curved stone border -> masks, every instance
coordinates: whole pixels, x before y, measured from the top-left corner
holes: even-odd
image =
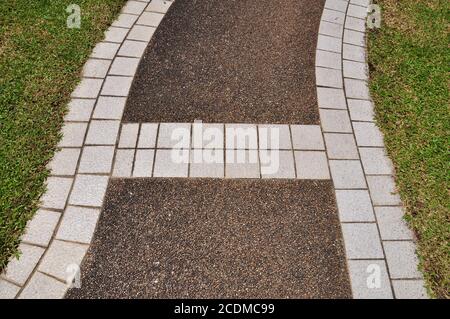
[[[354,298],[427,298],[421,273],[417,269],[418,260],[415,253],[414,236],[403,220],[403,210],[401,200],[395,189],[394,172],[392,164],[385,152],[382,134],[374,122],[373,105],[369,92],[365,42],[366,21],[370,0],[327,0],[321,19],[316,55],[316,80],[320,118],[325,141],[328,160],[334,186],[347,257],[349,271]],[[378,289],[377,282],[373,280],[378,273],[381,275]]]
[[[42,196],[39,210],[27,226],[27,230],[20,245],[21,256],[19,260],[11,260],[0,279],[0,298],[63,298],[68,287],[65,281],[76,273],[89,247],[99,216],[108,181],[111,175],[112,163],[123,110],[138,64],[154,32],[172,3],[172,0],[131,0],[126,3],[118,17],[106,32],[104,40],[97,45],[84,67],[82,80],[72,94],[72,98],[62,131],[64,136],[58,145],[60,149],[49,165],[51,175],[47,181],[47,192]]]

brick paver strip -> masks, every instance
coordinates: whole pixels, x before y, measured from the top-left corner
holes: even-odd
[[[62,131],[63,137],[58,145],[61,149],[49,165],[51,176],[47,181],[48,189],[41,199],[41,209],[29,223],[23,239],[23,256],[18,260],[12,260],[0,279],[0,298],[62,298],[68,287],[65,282],[68,263],[80,264],[91,240],[97,218],[96,208],[103,206],[104,197],[110,177],[132,177],[134,170],[137,175],[192,177],[203,176],[218,178],[242,177],[263,178],[258,154],[268,147],[259,141],[254,150],[239,150],[246,159],[256,155],[257,163],[237,165],[190,166],[186,163],[171,167],[164,160],[170,157],[171,150],[158,147],[157,139],[161,146],[172,147],[166,137],[157,134],[169,124],[145,123],[138,125],[140,134],[122,145],[131,147],[117,149],[121,118],[136,68],[137,59],[141,58],[162,17],[173,2],[166,0],[128,1],[117,21],[105,33],[105,39],[95,47],[84,69],[85,76],[72,94],[72,98]],[[353,298],[427,298],[423,280],[417,269],[413,234],[402,221],[402,202],[396,193],[392,165],[385,155],[382,134],[374,122],[373,107],[367,83],[364,19],[369,4],[369,0],[326,0],[317,39],[316,65],[317,97],[323,126],[283,125],[280,129],[280,144],[278,148],[283,149],[281,169],[275,177],[292,178],[331,178],[336,189],[337,202],[343,230]],[[371,271],[381,275],[380,286],[368,288],[368,277]],[[224,158],[240,155],[218,143],[211,146],[219,149]],[[110,166],[108,154],[91,151],[115,149],[114,163]],[[192,157],[191,142],[182,145],[188,159]],[[261,128],[272,125],[262,123],[257,130],[261,136]],[[313,171],[304,171],[304,165],[313,167]],[[86,219],[82,216],[88,212],[94,212]],[[92,163],[96,155],[101,163]],[[295,176],[291,173],[294,159]],[[78,213],[66,213],[74,208]],[[322,131],[326,131],[324,144]]]

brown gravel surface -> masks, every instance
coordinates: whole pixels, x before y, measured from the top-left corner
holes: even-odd
[[[191,122],[197,119],[205,122],[317,124],[319,120],[316,96],[314,64],[318,29],[324,0],[177,0],[172,6],[157,30],[144,55],[134,81],[123,118],[124,122]]]
[[[82,267],[82,288],[69,290],[67,298],[350,298],[351,294],[339,224],[330,181],[227,180],[219,179],[113,179],[108,188],[105,204],[93,241]]]

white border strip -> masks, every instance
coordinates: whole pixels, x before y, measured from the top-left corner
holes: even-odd
[[[400,198],[395,189],[394,172],[392,164],[386,155],[382,134],[376,125],[373,114],[373,103],[370,97],[368,85],[368,70],[366,58],[365,26],[370,0],[327,0],[321,19],[316,56],[316,79],[319,109],[331,174],[333,181],[346,251],[349,272],[354,298],[427,298],[421,273],[417,269],[418,261],[416,254],[413,234],[407,227],[403,220],[403,210]]]

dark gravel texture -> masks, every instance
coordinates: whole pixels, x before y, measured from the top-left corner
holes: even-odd
[[[350,298],[351,294],[342,239],[330,181],[229,180],[217,179],[113,179],[108,188],[105,206],[100,219],[93,243],[82,266],[82,288],[69,290],[67,298]]]
[[[137,72],[123,118],[124,122],[191,122],[197,119],[205,122],[311,124],[319,124],[314,70],[317,36],[324,0],[177,0],[168,12],[149,45]]]

